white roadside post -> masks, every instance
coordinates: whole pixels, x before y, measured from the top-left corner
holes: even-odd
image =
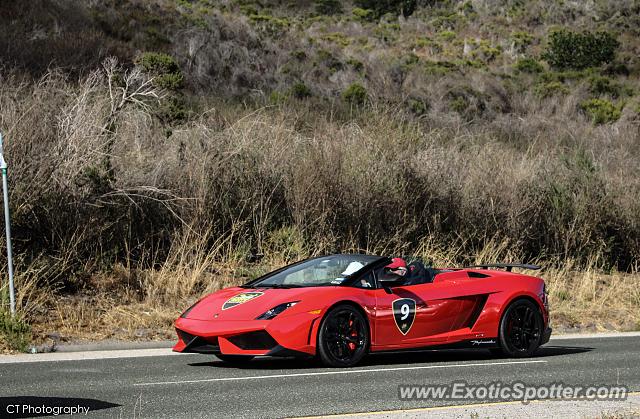
[[[3,156],[3,138],[0,132],[0,168],[2,172],[3,197],[6,233],[7,253],[7,259],[9,280],[10,311],[12,316],[16,315],[15,302],[14,275],[13,269],[12,250],[11,236],[10,217],[7,171],[7,164]]]

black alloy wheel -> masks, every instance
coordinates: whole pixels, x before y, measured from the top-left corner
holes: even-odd
[[[367,353],[370,341],[368,324],[364,315],[354,306],[347,304],[341,304],[330,310],[324,318],[319,328],[317,349],[319,358],[325,365],[333,367],[350,367],[357,364]]]
[[[509,305],[504,313],[500,323],[499,336],[500,350],[503,355],[511,357],[528,357],[533,355],[539,347],[542,339],[544,323],[540,310],[532,301],[524,299],[519,299]]]

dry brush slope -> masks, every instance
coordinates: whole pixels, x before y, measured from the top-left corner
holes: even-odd
[[[21,308],[40,338],[56,329],[69,336],[108,337],[146,337],[167,332],[177,311],[202,292],[251,277],[272,266],[312,254],[341,250],[420,253],[440,264],[459,264],[477,260],[535,259],[546,265],[558,321],[566,325],[637,329],[638,295],[634,283],[640,251],[640,172],[637,100],[638,75],[634,52],[632,4],[616,4],[620,14],[606,14],[604,2],[593,10],[574,5],[555,5],[539,22],[513,5],[505,21],[489,2],[472,2],[472,9],[454,3],[419,8],[412,17],[367,21],[353,14],[351,6],[336,16],[313,16],[313,6],[289,11],[277,5],[253,8],[228,1],[217,8],[205,2],[132,3],[117,10],[104,1],[67,22],[58,11],[29,15],[41,23],[38,31],[23,25],[25,36],[10,40],[0,76],[0,127],[8,138]],[[616,66],[576,71],[554,70],[540,59],[549,29],[563,20],[577,28],[617,30],[620,44]],[[28,48],[48,44],[51,51],[68,46],[52,25],[68,35],[88,31],[122,60],[119,65],[99,55],[74,56],[58,70],[32,64]],[[154,73],[154,61],[134,60],[136,49],[162,50],[175,55],[181,76]],[[597,124],[582,103],[593,98],[613,103],[607,118],[622,110],[615,120]],[[244,261],[248,253],[265,252],[268,260],[257,266]],[[25,17],[13,14],[10,20],[16,29]],[[14,46],[23,41],[21,55]]]

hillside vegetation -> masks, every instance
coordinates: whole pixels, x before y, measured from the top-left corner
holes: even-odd
[[[150,338],[168,335],[172,318],[204,292],[244,281],[281,264],[316,254],[343,251],[418,254],[440,266],[495,261],[532,261],[545,265],[555,320],[560,326],[631,330],[640,327],[640,289],[637,285],[640,245],[640,1],[605,1],[398,1],[102,0],[98,1],[36,0],[0,4],[0,130],[5,136],[5,156],[8,160],[20,315],[15,321],[0,312],[0,337],[8,348],[25,348],[30,340],[92,338]],[[3,279],[0,300],[8,300]]]

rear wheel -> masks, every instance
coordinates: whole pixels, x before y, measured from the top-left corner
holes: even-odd
[[[239,365],[244,364],[250,361],[254,358],[254,356],[246,355],[233,355],[219,354],[215,356],[225,362]]]
[[[499,340],[500,346],[499,350],[491,350],[494,354],[498,352],[505,356],[512,357],[528,357],[533,355],[539,347],[541,342],[543,331],[543,319],[539,309],[534,302],[524,299],[519,299],[509,305],[502,317],[499,330]]]
[[[366,355],[369,345],[369,329],[365,316],[356,308],[348,304],[343,304],[335,307],[327,313],[320,326],[317,345],[319,358],[325,365],[333,367],[349,367],[357,364]]]

